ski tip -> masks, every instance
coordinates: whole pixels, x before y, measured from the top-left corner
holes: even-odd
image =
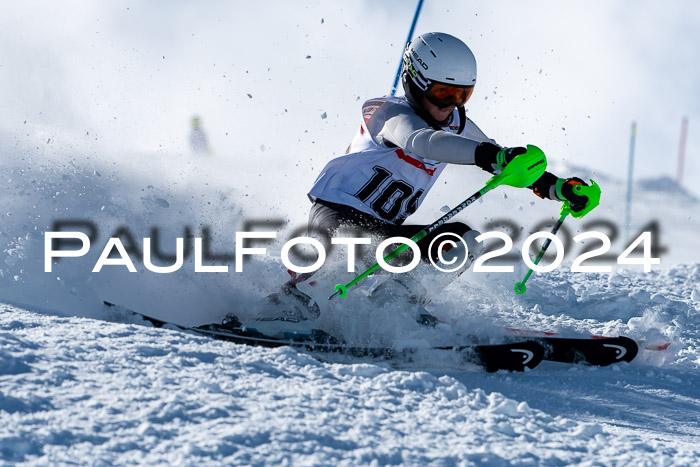
[[[622,353],[622,351],[618,352],[623,354],[616,357],[620,360],[627,362],[631,362],[637,356],[639,349],[638,345],[635,340],[625,336],[621,336],[617,339],[619,339],[622,346],[627,352]]]
[[[596,366],[606,366],[622,362],[631,362],[638,355],[638,344],[632,339],[624,336],[614,337],[601,337],[593,336],[589,338],[571,338],[555,336],[537,338],[547,349],[545,360],[571,364],[581,363]]]

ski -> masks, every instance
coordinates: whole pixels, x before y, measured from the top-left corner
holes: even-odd
[[[544,337],[562,337],[561,334],[554,332],[538,331],[526,330],[515,328],[506,328],[504,329],[514,335],[525,337],[535,337],[539,336]],[[673,343],[669,341],[659,341],[652,343],[646,343],[642,340],[636,341],[638,346],[644,345],[643,349],[651,351],[666,351]],[[587,338],[592,339],[610,338],[609,336],[591,335]]]
[[[540,342],[545,348],[544,360],[568,363],[585,363],[598,366],[605,366],[620,362],[631,362],[636,356],[639,350],[636,342],[632,338],[621,336],[617,337],[591,336],[587,338],[574,338],[564,337],[556,333],[535,331],[529,331],[510,328],[506,328],[511,334],[519,336],[526,336]]]
[[[346,344],[322,330],[312,330],[311,335],[305,334],[288,333],[284,339],[266,336],[252,329],[245,329],[235,317],[225,324],[217,323],[191,327],[180,325],[146,315],[106,301],[103,303],[109,307],[114,307],[139,317],[158,328],[171,326],[182,331],[187,331],[212,338],[241,344],[271,348],[287,346],[311,352],[342,354],[360,358],[367,357],[384,360],[402,359],[410,361],[412,356],[416,356],[425,351],[451,353],[457,355],[462,361],[479,365],[489,372],[495,372],[500,370],[515,371],[522,371],[535,368],[542,360],[545,354],[545,348],[542,344],[529,339],[497,344],[479,344],[436,346],[425,348],[411,348],[397,349],[390,347],[367,346]]]
[[[555,337],[550,337],[535,339],[545,345],[545,360],[567,363],[585,363],[597,366],[606,366],[621,362],[631,362],[636,356],[638,352],[638,346],[634,340],[624,336],[590,339]]]

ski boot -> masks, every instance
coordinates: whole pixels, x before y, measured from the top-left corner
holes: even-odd
[[[418,324],[428,327],[434,327],[441,322],[438,318],[432,315],[424,306],[428,301],[425,288],[414,278],[407,273],[400,276],[391,277],[374,289],[369,296],[369,299],[378,306],[382,307],[390,303],[398,301],[402,308],[406,306],[412,311]]]
[[[296,286],[288,283],[284,285],[280,291],[267,296],[264,301],[263,309],[256,317],[245,322],[242,327],[246,329],[256,331],[268,337],[298,340],[305,337],[309,337],[313,334],[314,324],[320,314],[319,307],[310,297],[298,290]]]
[[[447,243],[434,265],[427,261],[421,261],[412,272],[393,276],[377,287],[370,295],[370,299],[375,301],[380,307],[400,297],[403,303],[407,302],[416,309],[417,323],[425,326],[434,327],[443,321],[428,312],[425,308],[426,304],[452,282],[462,275],[484,251],[484,245],[475,240],[481,233],[475,230],[469,230],[462,237],[463,241]],[[455,269],[453,264],[463,260],[463,264]]]

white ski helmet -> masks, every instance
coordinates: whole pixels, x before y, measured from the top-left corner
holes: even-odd
[[[423,95],[436,106],[444,108],[454,105],[460,107],[464,105],[472,94],[476,79],[476,61],[471,49],[459,39],[450,34],[436,32],[420,35],[407,45],[403,57],[402,82],[406,96],[410,103],[420,108]]]

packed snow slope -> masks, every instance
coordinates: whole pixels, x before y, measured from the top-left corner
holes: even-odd
[[[625,329],[643,326],[644,319],[683,321],[676,329],[678,345],[669,363],[647,355],[630,365],[604,368],[545,364],[526,374],[487,374],[468,369],[450,369],[435,361],[426,367],[393,368],[386,363],[362,362],[329,363],[288,348],[270,350],[234,345],[176,331],[76,317],[57,316],[4,305],[0,314],[0,418],[0,453],[4,461],[41,465],[49,463],[92,463],[107,465],[134,463],[179,465],[246,464],[339,465],[503,465],[507,464],[694,465],[700,453],[697,443],[700,400],[698,368],[697,311],[680,299],[666,310],[679,310],[684,302],[688,315],[630,319],[627,326],[607,316],[603,321],[566,319],[570,322]],[[654,294],[645,287],[663,282],[663,276],[643,287],[642,293]],[[698,275],[697,269],[681,271]]]
[[[308,205],[305,194],[316,173],[306,170],[270,171],[265,168],[283,155],[261,152],[259,165],[240,165],[233,159],[176,154],[95,153],[24,144],[0,137],[2,226],[0,237],[0,455],[3,461],[41,465],[51,463],[241,464],[245,463],[435,465],[569,464],[694,465],[700,454],[696,441],[700,433],[700,250],[697,200],[659,178],[636,185],[630,238],[655,222],[661,264],[645,274],[640,266],[614,267],[611,273],[574,273],[568,268],[583,246],[569,243],[565,263],[553,272],[533,275],[525,295],[515,296],[512,287],[525,271],[515,255],[515,273],[467,273],[432,301],[429,309],[451,324],[426,331],[398,310],[347,307],[327,320],[346,337],[398,345],[458,340],[467,332],[498,338],[504,326],[583,334],[629,335],[646,343],[673,342],[664,352],[643,351],[632,364],[601,368],[544,363],[528,374],[485,374],[472,366],[450,361],[384,362],[337,359],[331,361],[289,349],[267,350],[214,341],[173,330],[152,328],[121,312],[103,307],[104,298],[182,325],[218,321],[229,311],[250,317],[262,297],[276,290],[287,276],[279,260],[280,246],[303,228]],[[457,217],[482,231],[503,229],[515,237],[514,254],[526,236],[558,216],[558,204],[540,200],[527,191],[506,187],[492,192]],[[603,189],[603,204],[584,220],[567,219],[563,239],[588,230],[601,230],[612,238],[611,265],[629,242],[624,239],[624,182],[583,168],[557,167],[552,156],[552,170],[595,179]],[[452,167],[415,218],[428,223],[479,189],[487,177],[472,167]],[[91,250],[82,258],[62,258],[44,272],[44,235],[58,224],[65,230],[79,230],[91,234]],[[175,254],[175,237],[189,238],[188,255],[179,271],[167,275],[148,271],[142,258],[144,237],[159,238],[162,256]],[[278,240],[264,244],[268,252],[244,263],[243,272],[235,273],[235,231],[276,231]],[[122,238],[137,271],[107,265],[98,273],[91,272],[110,236]],[[229,265],[229,273],[195,273],[191,240],[209,236],[210,264]],[[162,267],[174,261],[154,259]]]

